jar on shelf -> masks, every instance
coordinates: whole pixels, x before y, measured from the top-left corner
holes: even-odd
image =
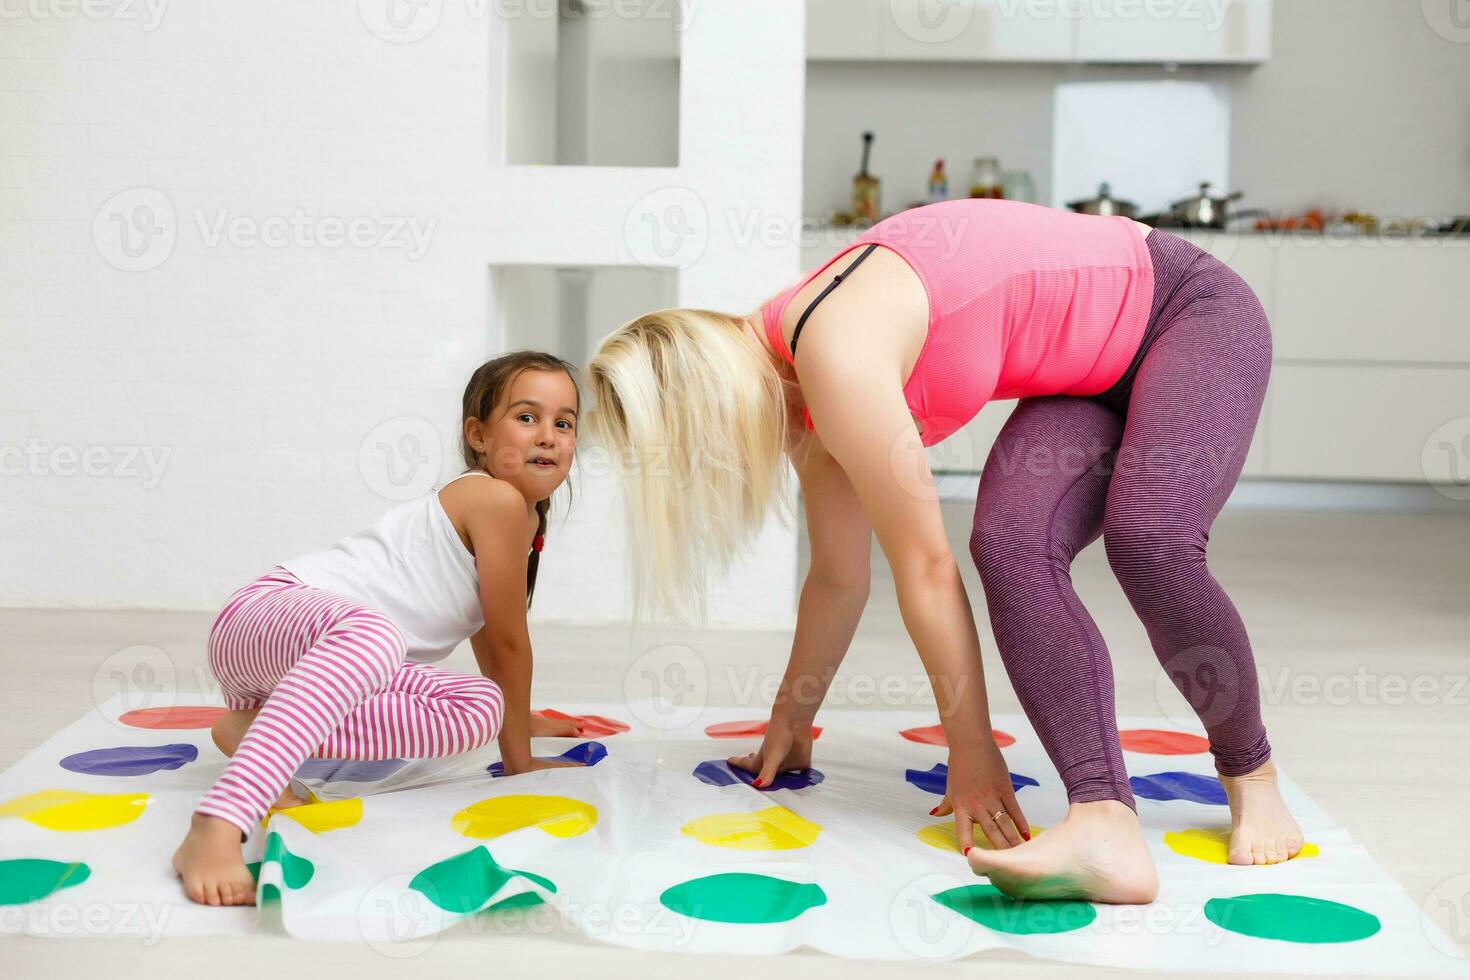
[[[970,181],[969,198],[1003,198],[1003,175],[997,158],[993,156],[983,156],[975,158]]]

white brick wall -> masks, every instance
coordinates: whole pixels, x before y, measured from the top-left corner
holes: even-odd
[[[803,81],[801,4],[772,0],[726,5],[695,3],[683,36],[679,167],[638,169],[504,167],[505,24],[492,4],[455,0],[414,8],[436,20],[424,36],[401,43],[375,35],[380,4],[175,0],[154,21],[146,4],[112,6],[112,17],[69,16],[63,0],[34,0],[23,18],[0,21],[0,479],[0,605],[214,608],[232,588],[285,557],[329,543],[394,504],[391,475],[421,457],[420,482],[455,470],[458,397],[470,369],[500,343],[489,266],[505,264],[610,265],[665,261],[624,237],[631,207],[660,188],[687,188],[711,217],[699,258],[680,273],[680,302],[747,311],[799,273],[796,242],[738,242],[746,215],[793,228],[799,212]],[[607,535],[608,486],[580,477],[576,510],[548,544],[536,609],[539,618],[617,618],[626,614],[621,546]],[[713,596],[716,619],[769,624],[790,621],[795,591],[795,533],[770,528],[744,568]],[[418,223],[427,248],[391,236],[397,219]],[[343,235],[355,218],[358,244],[318,236]],[[240,219],[235,236],[214,231]]]

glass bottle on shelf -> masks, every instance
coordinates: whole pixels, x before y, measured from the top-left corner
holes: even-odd
[[[1028,171],[1024,170],[1007,170],[1004,175],[1002,195],[1005,199],[1027,203],[1036,203],[1036,192],[1034,182]]]
[[[1002,174],[997,157],[992,156],[975,157],[970,183],[969,198],[999,198],[1003,196]]]

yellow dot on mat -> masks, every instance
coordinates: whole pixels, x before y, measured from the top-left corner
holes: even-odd
[[[50,789],[15,798],[0,805],[0,816],[14,816],[49,830],[71,832],[101,830],[124,825],[135,820],[142,814],[150,799],[148,793],[97,794],[77,791]]]
[[[920,841],[935,848],[960,853],[960,849],[953,818],[920,828],[916,835]],[[973,829],[973,841],[975,846],[985,849],[994,849],[978,823]],[[1042,832],[1044,828],[1033,824],[1029,829],[1033,837]]]
[[[594,806],[571,798],[549,795],[515,794],[483,799],[457,812],[451,820],[452,830],[465,836],[480,839],[492,838],[528,827],[535,827],[555,837],[567,838],[586,833],[597,822],[597,812]]]
[[[1164,843],[1178,855],[1218,864],[1228,864],[1229,830],[1193,828],[1182,831],[1164,833]],[[1319,856],[1319,847],[1312,843],[1305,843],[1294,859]]]
[[[682,827],[682,832],[712,846],[745,850],[784,850],[808,846],[816,840],[822,828],[782,806],[773,806],[755,811],[709,815],[691,820]]]
[[[318,833],[340,829],[355,825],[361,821],[363,809],[361,798],[353,798],[323,802],[313,794],[309,794],[310,803],[282,809],[272,808],[261,822],[263,827],[274,813],[291,819],[314,833]]]

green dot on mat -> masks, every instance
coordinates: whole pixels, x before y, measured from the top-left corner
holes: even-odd
[[[1028,901],[1012,899],[990,885],[973,885],[954,888],[931,896],[935,902],[954,911],[979,924],[996,931],[1015,935],[1052,934],[1073,931],[1091,924],[1097,918],[1097,911],[1091,904],[1081,901]]]
[[[1273,893],[1256,893],[1227,898],[1210,899],[1204,907],[1206,917],[1222,929],[1255,938],[1274,939],[1300,943],[1322,943],[1351,942],[1372,936],[1380,930],[1381,924],[1376,916],[1355,907],[1327,900],[1305,896]]]
[[[533,873],[504,868],[497,863],[484,846],[477,846],[462,853],[435,863],[417,874],[411,881],[409,887],[423,894],[439,908],[456,913],[469,913],[478,910],[514,876],[528,878],[549,891],[556,892],[556,886],[548,879]],[[541,900],[538,894],[533,901],[518,894],[495,904],[492,908],[501,909],[523,907],[535,904]]]
[[[725,873],[690,880],[669,888],[660,895],[661,904],[673,911],[694,918],[710,921],[741,924],[782,922],[791,920],[809,909],[826,904],[827,896],[819,885],[797,883],[766,875],[743,873]]]
[[[64,888],[75,886],[87,880],[91,873],[88,864],[77,862],[70,863],[41,859],[0,859],[0,905],[16,905],[38,900]]]
[[[314,865],[310,860],[290,851],[279,833],[271,832],[267,838],[261,861],[247,864],[247,868],[258,883],[261,863],[274,861],[281,864],[283,881],[288,889],[299,889],[309,883],[314,874]],[[279,899],[279,890],[273,883],[260,887],[259,901]]]

